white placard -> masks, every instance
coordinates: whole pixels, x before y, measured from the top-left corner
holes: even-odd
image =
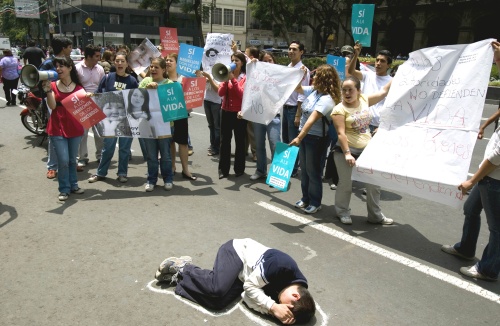
[[[257,61],[246,65],[247,77],[242,103],[242,110],[243,118],[250,121],[268,125],[267,124],[279,113],[281,108],[300,82],[304,75],[303,71],[299,69]]]
[[[381,113],[381,123],[378,131],[357,161],[352,177],[355,180],[376,184],[389,189],[406,192],[413,195],[458,208],[462,206],[465,198],[457,188],[460,183],[466,180],[484,106],[493,55],[491,39],[470,44],[443,46],[423,49],[411,53],[408,61],[399,67]]]

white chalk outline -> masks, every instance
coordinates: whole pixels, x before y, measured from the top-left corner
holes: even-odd
[[[347,242],[382,256],[432,277],[450,284],[491,301],[500,304],[500,296],[477,285],[423,264],[372,244],[366,241],[354,237],[350,235],[330,228],[305,218],[262,201],[254,203],[266,209],[310,227],[339,239]]]
[[[158,280],[152,280],[145,286],[152,292],[171,295],[178,300],[188,305],[198,311],[205,314],[210,316],[215,317],[225,316],[230,314],[238,308],[243,314],[253,322],[258,324],[262,326],[273,326],[267,323],[266,321],[255,315],[242,305],[242,300],[239,301],[235,306],[228,310],[223,312],[213,312],[208,310],[203,307],[184,298],[176,294],[173,290],[159,289],[151,285]],[[315,302],[317,312],[321,315],[322,319],[321,326],[326,326],[328,323],[328,316],[321,308],[317,302]]]

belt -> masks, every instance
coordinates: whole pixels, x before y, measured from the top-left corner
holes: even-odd
[[[284,109],[293,109],[297,108],[297,105],[291,106],[293,105],[284,105],[284,107],[283,105]]]

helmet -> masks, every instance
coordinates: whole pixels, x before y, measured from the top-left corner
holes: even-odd
[[[348,45],[344,45],[341,49],[341,53],[343,53],[347,52],[352,54],[353,52],[354,54],[354,50],[352,46]]]

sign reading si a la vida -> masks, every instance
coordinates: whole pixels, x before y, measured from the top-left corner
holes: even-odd
[[[371,47],[371,40],[373,20],[375,5],[373,4],[368,4],[364,5],[358,4],[354,4],[352,8],[352,17],[351,22],[352,34],[355,41],[359,41],[360,44],[365,47]]]
[[[295,146],[290,146],[279,141],[276,146],[275,152],[268,176],[265,183],[279,190],[283,191],[287,191],[290,179],[295,162],[298,154],[299,148]]]

